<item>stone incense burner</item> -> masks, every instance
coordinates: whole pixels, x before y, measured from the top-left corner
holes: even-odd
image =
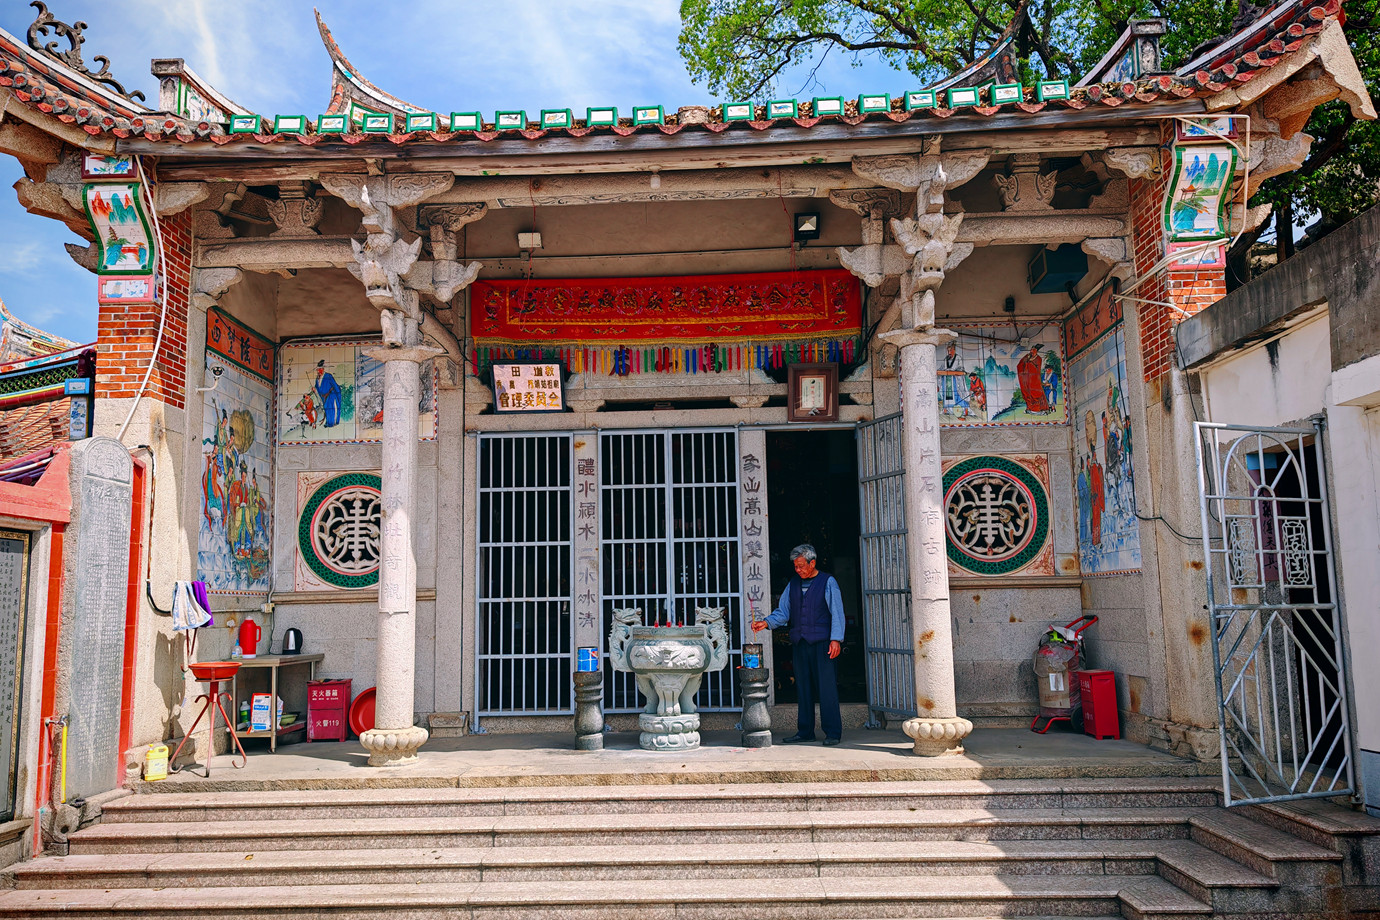
[[[698,748],[700,719],[694,701],[706,671],[720,671],[728,661],[728,639],[724,624],[724,608],[696,608],[696,624],[683,626],[642,626],[642,608],[623,608],[614,610],[614,623],[609,636],[610,661],[616,670],[634,673],[639,690],[648,702],[639,719],[641,748],[652,751],[683,751]]]

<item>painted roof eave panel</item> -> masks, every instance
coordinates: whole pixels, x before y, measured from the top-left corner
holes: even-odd
[[[990,144],[992,134],[1049,131],[1109,131],[1138,126],[1146,129],[1143,143],[1157,143],[1159,118],[1171,115],[1195,115],[1205,113],[1204,100],[1190,97],[1118,110],[1090,109],[1064,112],[1058,123],[1026,117],[1022,112],[941,120],[918,118],[898,122],[884,117],[857,124],[835,124],[804,127],[787,124],[767,129],[736,125],[732,131],[715,132],[696,127],[668,133],[652,128],[605,138],[605,143],[595,148],[584,138],[553,130],[534,140],[511,132],[485,139],[469,133],[418,132],[405,136],[405,159],[415,164],[443,160],[510,160],[522,162],[588,156],[600,159],[646,156],[653,161],[676,153],[689,160],[701,151],[706,163],[749,165],[764,160],[806,163],[819,160],[829,144],[847,144],[851,155],[869,155],[874,147],[894,147],[876,153],[895,153],[895,141],[905,141],[905,150],[918,149],[920,139],[940,135],[952,138],[981,134],[983,146]],[[397,144],[404,136],[363,135],[358,144],[324,139],[310,146],[293,143],[266,143],[250,150],[241,145],[175,144],[135,136],[117,143],[120,152],[159,155],[163,168],[178,164],[213,163],[257,164],[266,168],[297,161],[350,161],[399,155]]]

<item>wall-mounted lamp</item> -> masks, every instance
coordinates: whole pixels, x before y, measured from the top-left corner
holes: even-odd
[[[1009,296],[1005,298],[1003,308],[1006,313],[1014,314],[1016,307],[1016,303],[1013,296]]]
[[[816,212],[800,212],[794,214],[793,235],[794,242],[803,244],[808,241],[820,239],[820,215]]]

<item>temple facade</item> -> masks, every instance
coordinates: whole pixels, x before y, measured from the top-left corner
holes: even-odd
[[[1162,70],[1158,21],[1136,22],[1087,78],[1023,86],[1009,78],[1015,29],[978,64],[928,89],[843,97],[604,109],[433,113],[368,83],[320,24],[333,69],[329,104],[319,113],[260,115],[237,105],[178,60],[153,61],[160,99],[144,103],[32,43],[0,32],[1,149],[24,163],[20,202],[91,241],[68,250],[95,275],[100,304],[93,433],[128,447],[137,470],[128,641],[119,764],[139,763],[146,747],[185,733],[197,690],[167,611],[176,581],[205,581],[218,625],[200,631],[199,659],[230,657],[239,619],[255,618],[271,651],[296,627],[325,675],[376,688],[375,724],[360,737],[374,765],[410,763],[431,733],[570,731],[580,650],[604,672],[603,711],[616,728],[640,708],[634,684],[605,660],[611,622],[630,611],[647,624],[692,622],[699,607],[725,610],[731,665],[699,691],[706,724],[732,727],[742,706],[732,668],[787,582],[791,546],[811,542],[842,587],[849,621],[839,680],[851,727],[902,727],[919,755],[952,753],[985,724],[1025,724],[1040,706],[1031,658],[1043,632],[1089,614],[1088,662],[1114,670],[1123,736],[1203,760],[1222,756],[1212,614],[1206,579],[1193,393],[1175,355],[1175,326],[1225,295],[1225,248],[1268,214],[1244,204],[1263,180],[1298,167],[1312,139],[1300,130],[1316,105],[1340,97],[1362,118],[1375,114],[1339,26],[1340,3],[1287,0],[1195,60]],[[772,702],[788,711],[795,694],[785,645],[763,650],[773,669]]]

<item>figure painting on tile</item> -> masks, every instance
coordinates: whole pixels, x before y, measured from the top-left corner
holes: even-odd
[[[216,383],[204,396],[201,481],[203,503],[198,544],[198,577],[206,581],[209,590],[224,593],[267,593],[271,528],[272,451],[268,425],[272,415],[272,343],[217,309],[208,316],[205,379]]]
[[[1140,570],[1139,524],[1134,493],[1132,420],[1125,403],[1125,332],[1119,314],[1105,309],[1109,298],[1097,297],[1070,319],[1068,328],[1079,329],[1078,349],[1070,345],[1069,374],[1074,398],[1074,471],[1078,510],[1081,569],[1083,575],[1118,574]],[[1102,310],[1097,316],[1090,315],[1096,309]]]
[[[278,441],[282,444],[376,441],[382,439],[383,385],[383,364],[366,355],[367,351],[378,346],[376,341],[318,342],[284,345],[280,352]],[[435,426],[434,367],[428,361],[420,369],[419,438],[434,438]]]
[[[1056,328],[1043,329],[1030,338],[1019,338],[1010,326],[957,326],[958,338],[947,345],[939,355],[937,384],[941,423],[950,426],[975,426],[1019,424],[1061,424],[1067,421],[1061,335]]]

